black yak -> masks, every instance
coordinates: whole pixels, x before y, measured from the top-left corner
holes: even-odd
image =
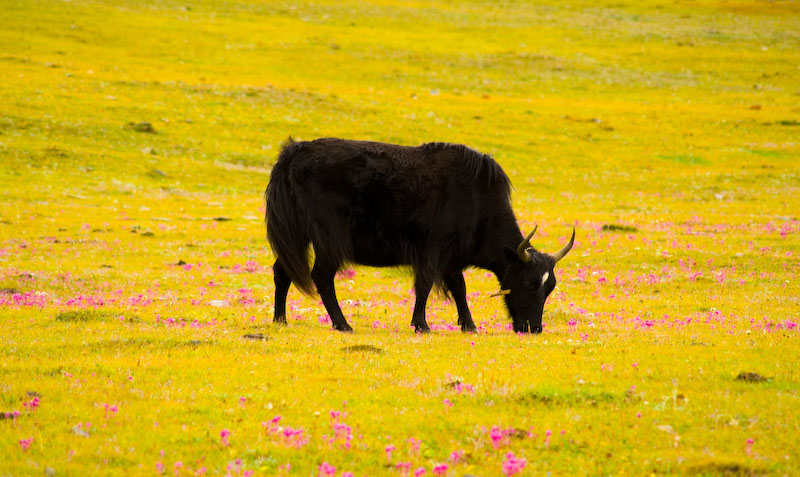
[[[457,308],[458,322],[464,332],[476,330],[467,302],[463,269],[473,266],[492,271],[499,280],[515,332],[541,333],[544,302],[557,284],[553,266],[574,246],[575,229],[568,244],[553,256],[534,250],[529,241],[535,230],[523,238],[510,205],[510,180],[498,164],[489,156],[459,144],[430,143],[415,147],[329,138],[300,143],[289,139],[282,147],[265,193],[267,235],[276,259],[273,267],[275,287],[274,322],[285,323],[286,298],[291,282],[308,295],[318,292],[336,330],[352,331],[339,306],[334,287],[334,275],[346,262],[378,267],[406,265],[414,272],[415,305],[411,322],[417,332],[429,332],[425,316],[427,298],[434,285],[452,296]],[[309,270],[309,244],[313,245],[314,263]]]

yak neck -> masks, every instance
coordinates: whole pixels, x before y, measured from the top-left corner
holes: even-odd
[[[492,235],[492,240],[487,240],[483,245],[474,263],[477,267],[489,270],[497,277],[498,282],[502,282],[509,265],[502,248],[507,247],[515,251],[523,239],[523,235],[512,214],[509,220],[503,220],[495,225],[495,231]]]

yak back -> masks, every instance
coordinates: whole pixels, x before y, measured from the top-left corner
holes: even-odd
[[[267,228],[273,250],[283,263],[283,254],[295,254],[296,266],[285,267],[294,282],[310,284],[307,247],[310,240],[317,259],[336,267],[348,262],[376,266],[412,265],[418,277],[439,284],[443,274],[473,265],[472,256],[479,247],[484,246],[500,216],[504,220],[514,220],[509,201],[510,183],[505,173],[491,157],[462,145],[445,143],[429,143],[414,147],[371,142],[326,138],[308,142],[286,141],[274,167],[267,193]],[[272,229],[288,222],[297,224],[292,237],[280,237],[285,231]],[[271,209],[283,208],[283,214],[294,213],[295,218],[271,219]]]

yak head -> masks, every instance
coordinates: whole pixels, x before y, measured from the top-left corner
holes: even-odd
[[[567,254],[574,244],[575,234],[574,227],[570,241],[564,248],[552,255],[536,251],[530,244],[530,239],[537,230],[535,229],[519,244],[516,250],[507,247],[503,247],[504,254],[508,262],[504,277],[501,281],[501,289],[500,294],[504,295],[507,306],[513,322],[513,328],[515,332],[541,333],[543,312],[545,301],[556,286],[556,279],[554,271],[555,264]]]

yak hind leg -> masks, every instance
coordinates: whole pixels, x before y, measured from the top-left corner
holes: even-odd
[[[476,326],[474,322],[466,300],[466,288],[462,271],[457,271],[443,275],[445,285],[450,292],[456,304],[458,316],[458,322],[463,332],[472,332],[476,331]]]
[[[413,311],[411,324],[413,325],[416,333],[429,333],[430,329],[426,321],[426,305],[433,283],[429,278],[418,275],[415,278],[414,288],[416,296],[414,309]]]
[[[275,323],[284,324],[284,326],[287,322],[286,317],[286,302],[289,289],[291,284],[291,280],[278,259],[276,260],[273,267],[275,290],[274,311],[273,320]]]
[[[311,271],[312,278],[316,286],[318,292],[331,319],[334,329],[345,332],[353,332],[352,328],[347,322],[339,306],[335,291],[334,279],[338,266],[333,266],[321,263],[320,260],[316,260]]]

